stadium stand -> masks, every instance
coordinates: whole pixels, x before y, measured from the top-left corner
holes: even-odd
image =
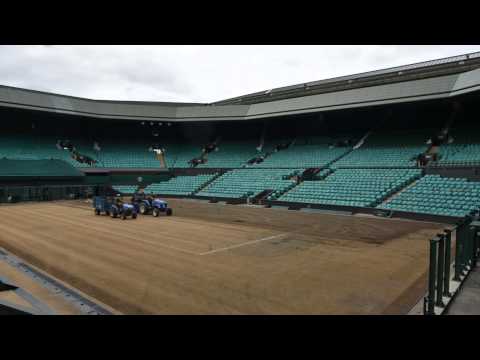
[[[462,129],[458,131],[453,130],[454,143],[449,144],[445,144],[440,147],[440,153],[439,151],[440,159],[431,165],[450,166],[475,166],[480,164],[480,133],[478,127],[473,127],[468,129]]]
[[[53,160],[18,160],[0,159],[0,178],[13,177],[11,178],[20,177],[81,177],[85,175],[64,161],[55,159]]]
[[[144,194],[154,194],[177,195],[191,195],[198,190],[201,186],[209,181],[219,174],[208,174],[192,176],[180,176],[174,177],[166,181],[158,183],[153,183],[148,186],[144,189]]]
[[[314,181],[304,181],[278,198],[279,201],[283,201],[318,204],[353,206],[374,207],[393,193],[398,191],[402,188],[421,176],[421,171],[418,169],[339,169],[327,176],[324,180]]]
[[[202,151],[202,147],[200,144],[196,144],[184,143],[185,144],[177,143],[172,143],[167,145],[166,152],[167,166],[173,168],[188,168],[192,167],[189,162],[194,158],[201,156]]]
[[[112,188],[121,194],[133,194],[137,191],[138,187],[137,185],[113,185]]]
[[[331,174],[333,171],[332,169],[328,168],[322,170],[314,176],[315,181],[316,180],[320,180],[323,179],[327,176]]]
[[[299,168],[322,167],[326,166],[349,151],[352,147],[338,147],[332,146],[336,141],[335,139],[323,137],[317,137],[309,139],[296,139],[288,148],[272,152],[263,162],[254,165],[255,167],[268,168]]]
[[[251,141],[239,142],[231,142],[220,143],[217,150],[210,153],[206,156],[207,162],[203,164],[198,165],[198,168],[239,168],[245,165],[247,161],[258,154],[256,148],[257,144]]]
[[[93,142],[77,139],[72,139],[71,142],[81,154],[90,157],[99,162],[94,167],[125,168],[156,168],[160,167],[160,163],[153,152],[148,151],[148,147],[145,142],[125,139],[116,141],[110,140],[100,142],[101,146],[101,151],[95,152],[93,149]],[[54,159],[60,159],[65,161],[76,167],[83,168],[91,166],[86,163],[82,163],[73,159],[71,154],[68,150],[58,149],[56,143],[58,139],[46,136],[36,137],[32,135],[20,135],[16,137],[10,137],[4,136],[0,138],[0,157],[5,157],[11,159],[26,159],[31,160]]]
[[[437,175],[426,175],[415,183],[414,185],[406,189],[383,204],[379,205],[378,208],[390,210],[394,210],[452,216],[464,216],[472,210],[480,208],[480,182],[469,181],[463,178],[448,178]]]
[[[331,168],[366,167],[416,167],[415,157],[427,149],[426,141],[432,132],[427,130],[418,132],[408,131],[410,132],[382,133],[374,133],[367,138],[363,146],[353,151],[333,164]]]
[[[138,141],[124,141],[120,142],[110,140],[101,142],[101,151],[98,152],[98,158],[99,164],[96,166],[111,168],[130,168],[134,167],[143,168],[156,168],[160,167],[159,161],[156,157],[154,152],[149,151],[146,142]]]
[[[196,194],[200,196],[234,198],[241,198],[252,197],[260,193],[265,190],[272,190],[280,193],[289,189],[295,186],[297,182],[289,177],[301,174],[302,169],[259,169],[249,168],[247,169],[234,169],[224,174],[208,185],[201,191]]]
[[[56,143],[58,139],[50,136],[36,136],[23,134],[15,136],[15,137],[4,135],[0,137],[0,157],[4,157],[9,159],[26,160],[60,159],[76,167],[88,167],[87,163],[80,163],[72,158],[71,154],[69,151],[57,148]],[[90,148],[85,141],[78,140],[73,142],[76,148],[83,154],[95,158],[96,155],[90,145]]]

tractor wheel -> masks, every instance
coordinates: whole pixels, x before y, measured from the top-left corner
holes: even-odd
[[[166,210],[166,214],[167,216],[171,216],[173,213],[172,209],[171,208],[167,208]]]
[[[152,214],[154,217],[158,217],[160,212],[158,208],[154,208]]]
[[[145,215],[146,215],[147,211],[146,205],[142,203],[142,205],[141,203],[139,207],[140,213],[140,214]]]
[[[100,210],[99,209],[95,209],[95,215],[100,215]]]

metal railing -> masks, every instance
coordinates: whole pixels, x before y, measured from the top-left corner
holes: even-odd
[[[424,300],[423,313],[426,315],[442,314],[451,302],[469,273],[476,267],[478,258],[480,254],[480,241],[479,237],[480,227],[480,211],[474,211],[456,224],[453,229],[445,229],[443,233],[437,234],[435,238],[430,240],[430,250],[428,280],[428,292]],[[455,235],[455,246],[452,248],[452,235]],[[454,250],[453,261],[452,260],[452,250]]]

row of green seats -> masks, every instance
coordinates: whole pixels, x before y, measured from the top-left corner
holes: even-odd
[[[197,168],[238,168],[242,167],[251,159],[258,155],[260,153],[256,148],[259,143],[248,141],[241,142],[235,141],[228,142],[221,142],[217,147],[217,149],[207,154],[206,157],[207,162],[204,164],[199,164]]]
[[[0,177],[7,178],[30,177],[28,178],[43,177],[62,177],[75,178],[84,177],[83,173],[66,162],[58,159],[46,160],[20,160],[0,159]]]
[[[154,194],[177,195],[191,195],[193,194],[206,183],[214,178],[218,174],[214,173],[215,174],[205,174],[193,176],[180,176],[174,177],[166,181],[157,183],[153,183],[148,186],[144,189],[144,194]]]
[[[478,125],[471,124],[470,126],[464,126],[458,129],[454,127],[450,129],[450,133],[455,141],[453,143],[441,145],[439,149],[439,159],[436,163],[432,163],[432,165],[446,166],[476,166],[480,164],[480,137]]]
[[[170,143],[166,144],[166,157],[167,167],[172,168],[188,168],[192,166],[188,162],[194,158],[198,158],[202,153],[202,145],[199,143]]]
[[[362,146],[354,150],[330,166],[333,168],[364,167],[415,167],[416,163],[414,157],[423,152],[427,149],[426,141],[434,132],[434,130],[421,130],[423,131],[395,132],[375,132],[369,135]]]
[[[137,191],[138,187],[138,185],[113,185],[112,188],[121,194],[133,194]]]
[[[271,168],[295,168],[299,167],[303,168],[318,167],[322,167],[327,165],[348,151],[344,148],[331,148],[327,146],[317,145],[306,145],[302,146],[293,146],[287,149],[278,151],[265,158],[263,162],[255,165],[256,167]]]
[[[335,205],[345,205],[370,207],[375,206],[392,194],[398,191],[422,175],[420,169],[337,169],[323,180],[305,181],[284,194],[277,199],[281,201],[315,203]]]
[[[449,178],[438,175],[426,175],[418,181],[412,186],[378,207],[384,209],[443,215],[462,217],[480,206],[480,182],[469,181],[463,178]]]
[[[196,194],[200,196],[235,197],[233,198],[252,197],[257,195],[265,190],[270,190],[282,192],[296,185],[295,180],[289,178],[301,173],[303,169],[267,169],[247,168],[245,169],[235,169],[227,172],[208,185],[201,191]]]

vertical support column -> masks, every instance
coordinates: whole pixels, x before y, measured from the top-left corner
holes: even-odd
[[[471,269],[472,265],[474,248],[473,245],[473,228],[468,224],[466,227],[467,250],[466,252],[467,254],[466,265],[468,265]]]
[[[480,230],[476,227],[474,227],[473,234],[473,244],[474,250],[473,257],[472,266],[474,269],[477,265],[478,258],[480,249],[479,238],[478,240],[477,232]]]
[[[461,281],[461,277],[463,268],[462,261],[463,263],[463,240],[462,227],[463,227],[462,223],[458,223],[456,229],[456,234],[455,255],[455,271],[454,280],[457,281]]]
[[[479,255],[480,246],[479,239],[477,235],[478,230],[480,229],[476,226],[480,218],[480,212],[479,210],[475,210],[471,212],[472,222],[470,225],[471,232],[472,252],[472,260],[471,265],[472,269],[476,267]]]
[[[436,271],[436,267],[438,239],[431,239],[430,242],[430,254],[429,275],[428,279],[429,285],[428,290],[428,294],[427,315],[434,315],[435,299],[435,293]]]
[[[443,294],[444,276],[445,254],[445,239],[443,234],[437,234],[438,246],[437,269],[436,293],[436,306],[443,307],[446,305],[443,302]]]
[[[468,265],[470,268],[471,264],[473,255],[473,249],[472,238],[473,232],[471,228],[470,224],[472,220],[470,216],[467,216],[465,221],[464,230],[465,247],[464,254],[465,254],[464,259],[464,269],[468,271],[466,268]]]
[[[455,249],[455,276],[454,280],[461,281],[460,277],[464,275],[463,270],[465,266],[465,226],[463,222],[461,222],[457,225],[455,233],[456,234]]]
[[[478,230],[476,226],[470,223],[469,228],[469,252],[471,257],[470,261],[470,265],[472,269],[476,266],[478,254],[478,245],[477,232]]]
[[[445,229],[445,236],[444,234],[445,242],[445,274],[444,278],[443,295],[449,297],[451,296],[450,289],[450,276],[451,264],[451,230],[449,229]]]

